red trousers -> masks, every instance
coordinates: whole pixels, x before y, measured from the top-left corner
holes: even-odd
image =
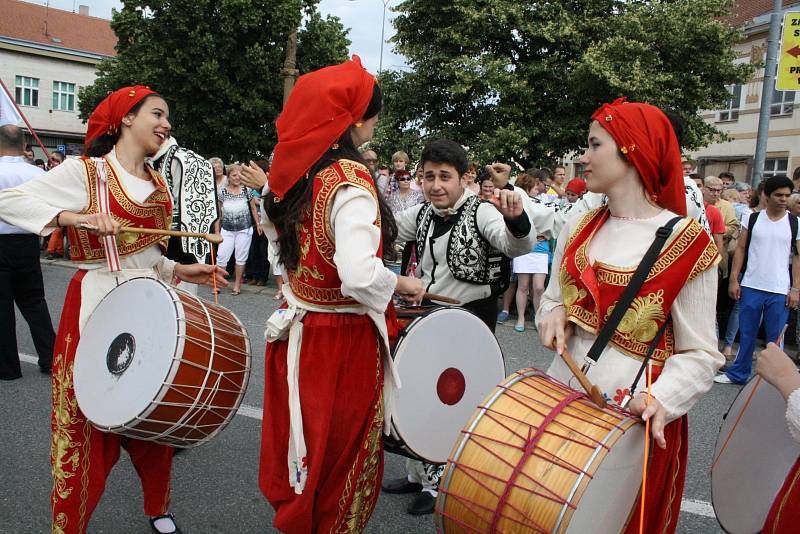
[[[688,452],[688,419],[686,415],[666,425],[664,432],[667,447],[663,450],[652,441],[648,466],[646,492],[645,497],[644,532],[650,534],[670,534],[676,531],[684,487]],[[625,531],[626,534],[638,534],[640,530],[640,494],[637,500]]]
[[[372,321],[366,316],[309,312],[305,317],[300,360],[299,383],[307,457],[308,476],[303,493],[297,496],[290,485],[287,461],[289,429],[287,370],[287,343],[283,341],[268,344],[266,352],[265,392],[259,484],[262,492],[276,511],[274,527],[290,534],[323,533],[357,533],[363,531],[376,503],[383,471],[383,407],[382,402],[383,370],[378,335]]]
[[[780,534],[796,532],[800,523],[800,457],[798,459],[786,478],[782,487],[775,499],[765,521],[762,531],[763,534]]]
[[[86,271],[78,271],[69,284],[55,345],[52,374],[53,395],[51,460],[54,483],[51,497],[53,534],[84,534],[92,513],[102,495],[107,477],[120,455],[120,447],[126,449],[142,482],[144,493],[144,511],[146,515],[155,516],[166,512],[169,504],[171,467],[173,451],[171,447],[102,432],[90,425],[79,408],[74,393],[72,376],[75,353],[79,338],[78,324],[81,301],[81,283]]]

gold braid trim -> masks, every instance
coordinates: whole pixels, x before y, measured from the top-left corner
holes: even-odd
[[[156,227],[162,229],[170,229],[171,213],[166,213],[162,205],[169,200],[169,194],[164,187],[163,178],[153,169],[146,167],[156,188],[142,204],[135,202],[124,188],[112,164],[106,160],[109,192],[125,212],[137,217],[145,218],[154,217]],[[135,253],[155,243],[165,247],[168,237],[155,235],[120,234],[117,238],[118,251],[121,257]],[[91,214],[99,213],[98,194],[98,178],[95,164],[90,158],[83,160],[85,170],[86,185],[90,204],[80,213]],[[77,250],[82,250],[85,257],[81,262],[86,263],[105,261],[105,251],[103,247],[92,248],[87,230],[75,227],[75,233],[78,237],[80,247],[76,247],[75,256],[79,256]],[[116,215],[111,215],[123,226],[134,225],[131,221]]]
[[[341,177],[334,167],[336,163],[322,170],[315,178],[322,182],[322,186],[314,201],[313,208],[313,227],[317,230],[314,234],[315,243],[322,257],[330,266],[335,267],[333,260],[335,249],[335,240],[331,223],[330,216],[333,205],[331,201],[339,187],[347,185],[361,188],[369,193],[378,202],[377,193],[373,183],[359,176],[356,171],[369,172],[367,168],[359,163],[349,160],[338,160],[338,165],[343,171],[346,181],[341,181]],[[376,226],[381,227],[380,214],[379,209],[375,221]]]
[[[376,389],[378,393],[377,406],[366,437],[361,447],[366,454],[361,464],[356,460],[348,475],[344,490],[339,501],[339,513],[336,521],[331,531],[337,534],[360,534],[364,530],[374,508],[377,498],[375,490],[379,482],[377,478],[382,456],[382,431],[384,423],[383,395],[380,374],[382,363],[380,346],[376,345],[377,352]],[[357,481],[353,481],[357,474]],[[346,506],[349,501],[351,506]]]

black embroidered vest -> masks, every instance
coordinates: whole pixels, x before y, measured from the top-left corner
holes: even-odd
[[[448,241],[446,258],[448,267],[455,279],[463,282],[482,285],[489,284],[493,285],[493,294],[504,291],[507,286],[510,273],[510,259],[492,247],[480,232],[477,222],[477,211],[482,201],[476,196],[470,196],[454,216],[456,220],[451,229]],[[425,202],[418,213],[416,221],[416,241],[418,258],[423,258],[427,241],[435,213],[430,202]]]

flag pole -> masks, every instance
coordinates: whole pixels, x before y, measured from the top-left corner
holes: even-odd
[[[46,159],[49,159],[49,153],[41,141],[33,128],[13,98],[1,78],[0,81],[0,85],[8,97],[10,102],[13,104],[16,110],[22,118],[30,132],[39,146],[44,152]]]

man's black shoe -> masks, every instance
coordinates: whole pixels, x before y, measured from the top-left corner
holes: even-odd
[[[407,509],[408,514],[417,516],[430,514],[434,512],[436,498],[427,492],[422,492],[414,499]]]
[[[394,494],[403,494],[414,493],[422,491],[422,484],[409,482],[407,478],[403,476],[403,478],[391,480],[382,485],[382,488],[385,493]]]

